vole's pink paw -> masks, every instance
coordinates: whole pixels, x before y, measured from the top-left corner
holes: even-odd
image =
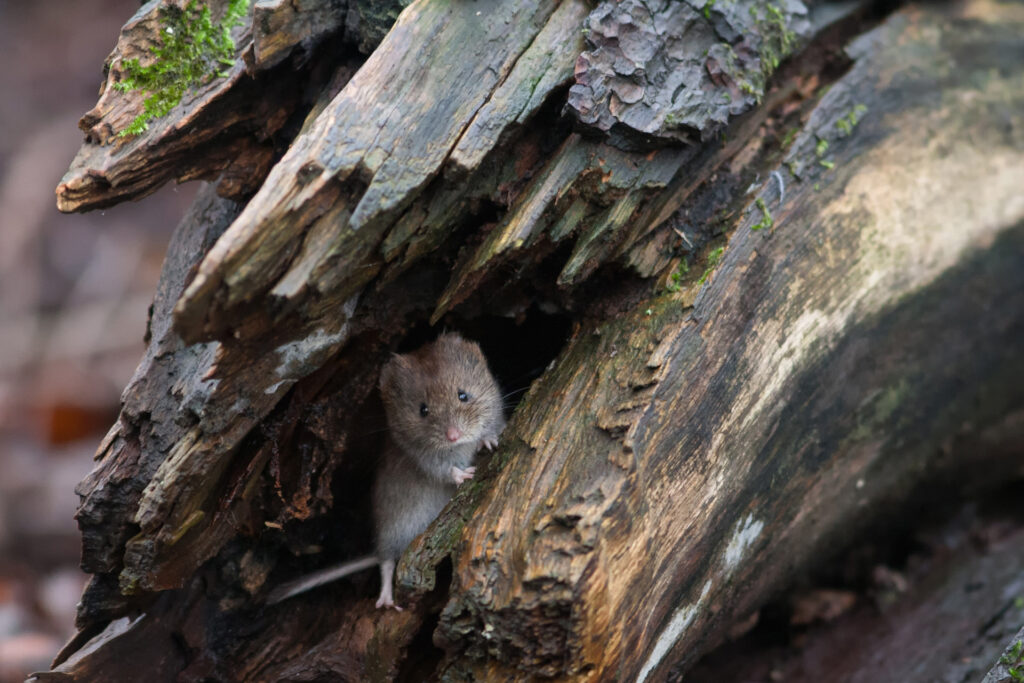
[[[452,478],[456,485],[461,485],[466,481],[472,479],[475,474],[476,468],[473,466],[463,469],[452,465],[451,470]]]
[[[393,600],[391,596],[383,596],[383,595],[377,599],[375,606],[379,609],[382,608],[392,608],[399,612],[403,611],[403,608],[397,605]]]
[[[482,440],[482,445],[486,447],[489,450],[493,451],[498,444],[498,438],[496,435],[484,436]]]

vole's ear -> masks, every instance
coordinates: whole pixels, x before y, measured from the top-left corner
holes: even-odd
[[[435,344],[442,346],[456,346],[464,341],[460,334],[457,332],[450,332],[446,330],[435,340]]]
[[[398,382],[398,378],[403,375],[407,375],[412,371],[411,362],[407,356],[396,354],[392,354],[391,358],[382,368],[379,381],[379,389],[385,393],[393,393],[397,390]]]
[[[484,360],[484,356],[480,347],[477,342],[464,338],[457,332],[446,332],[437,339],[437,344],[439,348],[444,348],[457,353],[469,353],[475,356],[480,360]]]

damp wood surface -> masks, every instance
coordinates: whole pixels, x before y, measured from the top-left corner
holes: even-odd
[[[1019,182],[1019,128],[995,126],[1012,108],[1007,98],[1019,76],[988,81],[988,99],[977,92],[963,61],[931,98],[920,98],[955,48],[991,40],[990,27],[961,28],[955,39],[935,29],[948,19],[935,10],[897,14],[853,46],[864,56],[826,93],[788,157],[807,160],[781,204],[775,181],[768,179],[758,196],[773,214],[773,227],[753,230],[763,213],[752,204],[691,310],[679,310],[669,298],[579,329],[555,368],[537,383],[510,425],[508,462],[469,519],[456,546],[452,597],[442,614],[438,635],[451,650],[444,671],[450,680],[525,679],[531,675],[634,680],[660,679],[671,666],[685,666],[805,564],[929,477],[966,464],[942,447],[959,429],[949,417],[971,404],[994,418],[1021,401],[1013,339],[1020,335],[1019,298],[1001,287],[1017,280],[1022,243],[1021,203],[1011,188]],[[827,156],[817,157],[815,147],[859,103],[868,110],[851,137],[832,141]],[[971,465],[984,473],[1012,477],[1020,462]],[[950,322],[984,318],[983,329]],[[991,217],[976,221],[981,205]]]
[[[885,552],[874,555],[869,578],[837,589],[835,575],[858,574],[864,547],[855,548],[823,585],[829,588],[805,587],[783,601],[794,607],[787,620],[782,618],[784,608],[776,606],[774,617],[765,609],[753,631],[720,648],[675,680],[697,683],[724,681],[766,681],[773,678],[799,683],[836,679],[853,683],[897,683],[905,681],[933,681],[937,683],[966,683],[980,681],[991,670],[985,681],[1012,681],[1006,669],[1024,659],[1024,644],[1016,657],[1009,656],[1024,623],[1024,528],[1019,507],[1019,487],[1012,487],[963,505],[953,496],[931,513],[950,518],[938,524],[914,524],[911,554],[903,561],[884,561]],[[1018,435],[1007,443],[1019,443],[1024,414],[1016,413],[978,437],[970,447],[992,449],[1010,434]],[[841,595],[845,602],[828,605],[815,599]],[[890,527],[905,526],[907,519],[898,519]]]
[[[1024,367],[1013,345],[1024,335],[1024,201],[1019,192],[1024,143],[1021,5],[971,0],[953,5],[908,5],[857,36],[857,16],[838,29],[816,20],[802,4],[664,5],[666,25],[751,48],[741,61],[645,33],[638,44],[615,43],[620,27],[655,22],[640,3],[475,2],[352,5],[346,16],[398,16],[386,35],[328,19],[342,2],[279,3],[260,0],[236,34],[240,62],[135,141],[109,138],[140,102],[103,93],[91,135],[58,190],[62,209],[80,210],[140,196],[172,178],[211,178],[172,240],[151,315],[146,356],[125,392],[122,414],[98,450],[96,468],[79,487],[84,568],[94,576],[80,606],[77,635],[44,680],[116,680],[145,666],[156,680],[660,680],[685,669],[787,582],[923,488],[959,480],[981,488],[1022,474],[1019,460],[957,448],[959,436],[983,430],[1024,404]],[[282,580],[368,548],[365,501],[374,455],[361,436],[380,366],[409,332],[429,321],[466,326],[482,316],[528,318],[537,309],[561,309],[572,329],[512,416],[497,453],[399,562],[400,614],[372,609],[373,577],[363,577],[269,608],[261,601]],[[711,102],[676,111],[648,73],[671,64],[703,66]],[[244,147],[263,139],[262,162],[241,174],[252,183],[225,186],[221,157],[233,130]],[[824,88],[812,57],[788,67],[775,62],[807,47],[847,66]],[[127,26],[115,55],[136,50],[160,3],[147,3]],[[352,51],[325,57],[315,46],[350,33]],[[633,55],[629,63],[595,57],[600,45]],[[298,88],[288,70],[309,64],[310,88]],[[204,118],[220,106],[253,122]],[[786,139],[766,133],[782,118],[792,123]],[[294,98],[271,98],[276,87],[294,89]]]

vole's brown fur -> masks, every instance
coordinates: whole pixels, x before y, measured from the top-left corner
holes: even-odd
[[[446,334],[411,354],[394,356],[381,371],[380,388],[388,423],[388,443],[373,492],[377,555],[381,562],[382,591],[377,606],[393,606],[391,587],[394,564],[407,545],[430,524],[451,497],[457,485],[474,476],[473,456],[481,446],[493,447],[504,425],[500,392],[479,346],[454,334]]]
[[[482,445],[493,449],[505,424],[499,388],[478,345],[451,332],[412,353],[394,356],[382,369],[379,386],[388,422],[388,438],[373,489],[373,504],[376,550],[374,558],[361,558],[320,572],[275,590],[269,599],[273,603],[379,562],[382,584],[377,606],[394,606],[392,591],[394,564],[409,543],[428,526],[452,496],[457,486],[474,476],[473,457]]]

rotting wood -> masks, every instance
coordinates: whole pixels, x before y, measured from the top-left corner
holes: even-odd
[[[968,54],[982,30],[999,32],[1012,55],[1014,21],[996,28],[973,16],[979,3],[898,14],[862,46],[855,69],[825,96],[789,153],[799,180],[780,164],[786,198],[774,176],[762,177],[757,197],[735,196],[743,215],[717,269],[698,283],[698,265],[678,293],[651,298],[649,283],[626,280],[597,294],[585,291],[610,261],[641,264],[640,275],[654,276],[678,259],[678,250],[651,247],[672,232],[660,224],[694,189],[686,171],[709,175],[739,149],[726,146],[629,152],[565,133],[550,161],[533,119],[571,77],[572,51],[582,50],[582,4],[444,7],[423,1],[411,7],[369,62],[315,118],[232,226],[226,208],[206,190],[188,231],[228,228],[211,249],[207,238],[166,276],[179,293],[203,259],[182,300],[164,300],[154,313],[154,344],[179,333],[173,353],[211,354],[198,359],[168,358],[190,370],[172,381],[153,369],[158,355],[137,376],[136,390],[156,393],[128,409],[101,451],[97,472],[83,486],[83,533],[98,576],[82,604],[83,639],[131,608],[176,615],[150,633],[155,640],[203,654],[187,664],[188,677],[394,677],[444,601],[449,600],[437,637],[449,647],[446,676],[555,674],[597,677],[661,676],[672,662],[686,663],[785,575],[761,570],[787,548],[796,563],[807,561],[823,531],[814,527],[801,547],[797,494],[823,497],[866,461],[879,463],[865,496],[897,495],[919,480],[871,459],[905,438],[923,444],[907,458],[914,467],[928,462],[924,449],[966,414],[981,421],[1020,397],[997,391],[1020,368],[962,365],[994,393],[983,406],[953,401],[943,414],[900,422],[893,406],[952,380],[934,367],[934,339],[994,344],[1020,331],[1012,318],[980,340],[928,318],[911,344],[923,357],[905,359],[890,347],[893,326],[914,327],[924,313],[964,314],[964,287],[1013,301],[1020,200],[1007,187],[1007,166],[1021,161],[1013,127],[985,125],[1004,116],[1002,96],[1019,97],[1019,72],[990,73],[989,50],[936,88],[927,68],[947,55],[937,37],[949,31]],[[441,295],[452,259],[463,263],[531,205],[537,210],[520,226],[533,245],[485,262],[525,269],[551,251],[551,236],[573,241],[545,287],[583,305],[572,341],[520,408],[490,475],[469,486],[400,569],[410,609],[400,615],[374,613],[351,587],[333,587],[337,601],[307,600],[264,611],[257,602],[281,549],[305,531],[285,524],[340,507],[331,497],[331,472],[345,463],[352,417],[372,389],[377,359],[415,322],[449,309]],[[460,72],[423,74],[423,64],[466,57],[442,49],[453,42],[489,52]],[[465,311],[472,294],[501,292],[490,277],[450,285]],[[501,215],[488,236],[471,224],[478,201],[492,201]],[[522,15],[514,40],[495,51],[487,32]],[[941,135],[946,158],[920,142],[916,116]],[[846,437],[854,456],[829,468],[824,448]],[[889,236],[871,222],[887,210],[901,212]],[[458,258],[455,225],[480,237]],[[437,568],[454,553],[455,583],[438,582]],[[845,364],[861,368],[848,390],[833,374]],[[982,159],[971,156],[960,134],[991,145]],[[850,134],[840,126],[860,102],[869,107]],[[865,340],[876,342],[888,365],[863,356]],[[923,223],[958,220],[939,240]],[[436,92],[452,95],[443,116],[431,114]],[[547,71],[530,90],[524,60]],[[812,439],[794,431],[813,417],[821,432]],[[730,585],[714,565],[736,559]],[[77,658],[74,676],[87,680],[90,658]],[[773,214],[772,228],[752,231],[765,217],[756,199]],[[350,528],[338,527],[330,540],[352,542]],[[759,554],[773,529],[780,548]],[[465,135],[489,134],[491,151]],[[780,495],[774,504],[759,497],[762,486]],[[840,510],[853,505],[849,492],[835,497]],[[130,644],[112,638],[102,656]],[[973,262],[965,249],[971,242],[983,246]],[[966,198],[984,205],[965,215]],[[1004,275],[988,279],[972,265]],[[729,591],[749,576],[742,595]],[[642,614],[632,627],[621,615]]]
[[[760,612],[769,621],[746,636],[723,645],[684,674],[669,675],[670,682],[715,683],[722,681],[761,681],[775,678],[793,683],[817,683],[826,679],[854,683],[902,683],[909,681],[956,683],[979,681],[1002,654],[1007,642],[1014,643],[1024,619],[1024,600],[1018,599],[1024,589],[1024,527],[1014,520],[1015,489],[986,492],[982,503],[961,504],[971,493],[947,481],[948,497],[928,499],[925,495],[909,502],[905,513],[883,519],[866,544],[857,544],[848,554],[827,562],[826,567],[834,567],[824,585],[830,585],[843,574],[864,572],[865,589],[838,591],[854,604],[839,616],[817,612],[814,625],[798,624],[796,611],[791,612],[788,625],[780,623],[778,606]],[[999,425],[956,447],[963,449],[1008,449],[1008,455],[1019,454],[1024,440],[1024,413],[1015,413]],[[894,567],[885,561],[885,548],[900,547],[889,538],[912,532],[911,555]],[[926,519],[951,517],[938,527]],[[835,591],[816,589],[811,594]]]
[[[852,47],[857,63],[824,97],[789,157],[812,156],[799,183],[790,177],[784,202],[772,178],[755,197],[771,208],[773,228],[753,231],[763,214],[754,200],[690,313],[676,308],[671,296],[580,328],[556,367],[539,380],[509,426],[503,468],[460,534],[455,550],[454,585],[437,634],[450,654],[443,674],[451,680],[525,679],[531,675],[648,680],[662,677],[672,663],[684,666],[787,579],[791,572],[831,546],[840,530],[856,526],[922,481],[917,473],[955,466],[939,447],[960,429],[954,414],[970,411],[977,426],[1021,404],[1021,365],[1009,349],[1024,331],[1021,310],[1019,267],[1024,247],[1024,204],[1019,195],[1019,128],[995,123],[1021,104],[1020,74],[996,76],[985,58],[965,60],[943,87],[921,97],[934,82],[929,66],[993,41],[1010,49],[1017,27],[976,19],[969,8],[900,13]],[[852,133],[840,124],[860,103],[869,108]],[[987,472],[1000,479],[1019,472],[1019,463],[1002,461]],[[987,318],[984,327],[950,324],[974,314]],[[424,574],[416,554],[406,554],[412,578]],[[817,154],[821,140],[831,141],[827,155]],[[438,532],[453,538],[444,518]]]
[[[569,93],[568,104],[580,121],[630,145],[648,146],[653,142],[688,142],[713,136],[732,118],[758,105],[766,91],[767,79],[783,59],[801,46],[811,34],[807,8],[798,0],[779,2],[694,0],[649,2],[626,0],[622,2],[602,2],[589,16],[585,26],[587,48],[580,56],[575,69],[576,81]]]
[[[178,305],[175,318],[184,337],[191,341],[218,337],[249,306],[262,303],[266,293],[275,310],[290,311],[320,294],[343,299],[361,290],[383,266],[376,252],[387,230],[436,174],[490,95],[499,87],[511,87],[506,78],[555,10],[553,2],[502,3],[486,2],[471,6],[422,3],[403,14],[381,45],[304,136],[299,137],[219,244],[208,254]],[[329,246],[302,257],[298,246],[306,233],[320,236]],[[502,110],[491,110],[489,115],[508,125]],[[275,291],[274,284],[295,282]],[[561,44],[551,49],[572,49]]]
[[[160,43],[166,27],[165,13],[179,11],[188,4],[183,0],[161,0],[145,3],[121,30],[116,47],[107,59],[99,99],[95,107],[83,116],[78,126],[86,133],[85,141],[57,189],[58,208],[64,212],[85,211],[143,197],[170,180],[218,179],[220,195],[237,200],[246,199],[260,187],[271,167],[279,137],[290,116],[302,107],[303,83],[286,75],[291,65],[282,63],[292,54],[297,64],[324,39],[345,28],[344,3],[333,0],[310,0],[300,3],[260,0],[251,4],[246,20],[232,31],[238,58],[225,72],[189,89],[171,115],[151,121],[148,130],[139,135],[121,136],[131,121],[143,111],[146,91],[119,92],[114,86],[124,78],[124,61],[135,58],[145,65],[154,61],[149,49]],[[376,23],[386,19],[383,11],[379,19],[363,22],[363,33],[355,27],[353,40],[366,40],[386,29]],[[214,16],[220,16],[228,0],[212,0]],[[277,65],[280,73],[267,72]]]

